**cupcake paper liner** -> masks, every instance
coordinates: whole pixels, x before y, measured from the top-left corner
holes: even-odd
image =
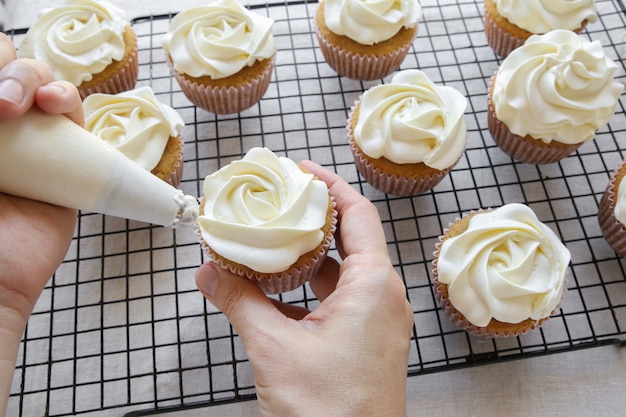
[[[216,254],[203,239],[199,226],[195,229],[203,249],[212,262],[216,263],[220,267],[229,271],[239,276],[244,277],[254,282],[267,294],[277,294],[287,292],[297,288],[303,285],[318,272],[327,256],[328,251],[332,242],[337,226],[337,213],[335,206],[334,199],[331,197],[333,208],[330,230],[325,236],[320,250],[303,265],[300,267],[293,267],[285,271],[274,273],[258,273],[229,262],[228,260],[216,255]]]
[[[431,189],[440,183],[459,161],[462,155],[457,160],[453,165],[443,170],[433,171],[433,174],[429,175],[410,177],[406,177],[397,174],[384,172],[382,169],[374,165],[360,149],[354,141],[352,125],[351,121],[355,110],[361,100],[358,100],[352,108],[348,120],[347,125],[349,144],[354,160],[356,166],[359,172],[368,183],[378,190],[388,194],[405,197],[418,195]]]
[[[442,287],[446,285],[439,282],[437,265],[440,252],[444,237],[450,229],[451,224],[443,232],[438,241],[433,256],[433,284],[435,292],[435,296],[445,316],[455,325],[462,330],[472,335],[487,338],[502,338],[519,336],[537,329],[551,317],[560,307],[560,303],[550,315],[544,318],[537,320],[528,319],[516,324],[512,324],[497,322],[498,328],[491,323],[485,327],[476,326],[469,321],[453,306]],[[463,218],[488,211],[481,209],[477,211],[472,211],[468,214],[463,215]],[[567,277],[564,278],[562,300],[567,289]]]
[[[493,19],[490,13],[486,12],[484,18],[484,28],[488,43],[494,52],[501,58],[505,58],[515,49],[523,45],[527,38],[514,35],[501,28]]]
[[[276,57],[276,53],[271,58],[272,62],[257,77],[241,85],[234,85],[226,87],[216,87],[199,83],[188,79],[174,69],[171,61],[168,56],[168,63],[184,94],[195,105],[205,110],[215,114],[231,114],[240,112],[251,107],[260,101],[266,92],[270,84]]]
[[[616,201],[616,193],[619,186],[618,175],[623,168],[624,170],[625,160],[614,171],[611,176],[608,184],[603,194],[599,205],[598,214],[598,221],[602,232],[605,239],[612,249],[622,257],[626,257],[626,227],[616,218],[614,213]]]
[[[506,125],[497,118],[494,106],[492,100],[492,93],[497,71],[491,78],[488,95],[488,127],[494,141],[499,148],[517,161],[533,164],[544,164],[553,163],[561,160],[568,156],[577,150],[584,143],[572,144],[566,144],[558,143],[554,141],[550,144],[544,142],[529,136],[522,137],[511,132]]]
[[[330,67],[340,75],[344,76],[351,79],[364,81],[380,79],[391,73],[401,65],[409,51],[412,42],[408,42],[404,45],[392,52],[382,55],[363,55],[348,51],[332,44],[323,36],[315,23],[315,29],[319,45],[326,62]]]

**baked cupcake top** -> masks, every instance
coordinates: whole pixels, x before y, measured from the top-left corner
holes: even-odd
[[[300,169],[297,164],[287,158],[278,156],[266,148],[251,148],[242,159],[231,163],[205,178],[203,186],[204,199],[203,212],[198,221],[198,225],[202,238],[211,249],[224,258],[262,273],[277,273],[288,269],[302,255],[316,248],[323,241],[324,233],[321,229],[325,225],[329,206],[329,193],[326,184]]]
[[[114,95],[96,93],[86,97],[83,103],[85,114],[85,128],[89,131],[115,147],[127,157],[143,168],[149,171],[153,170],[159,162],[170,137],[178,137],[184,124],[180,115],[171,107],[159,102],[150,87],[146,86]]]
[[[591,42],[568,30],[555,30],[543,35],[533,35],[520,47],[509,54],[498,70],[491,97],[497,118],[506,125],[511,132],[522,137],[528,135],[548,143],[554,140],[566,144],[576,144],[594,139],[596,131],[609,122],[615,111],[616,104],[624,86],[614,80],[614,74],[618,66],[605,53],[599,40]]]
[[[23,58],[31,58],[43,61],[51,65],[57,79],[63,79],[79,87],[82,82],[91,80],[94,74],[99,73],[115,60],[120,61],[125,56],[124,30],[128,23],[124,20],[125,14],[121,9],[104,0],[66,0],[63,5],[42,10],[38,18],[30,28],[19,46],[18,55]]]
[[[453,165],[464,151],[466,143],[466,133],[464,113],[468,100],[454,88],[436,85],[421,70],[405,70],[396,73],[388,84],[381,84],[368,89],[360,99],[358,118],[352,137],[356,143],[367,156],[377,159],[383,157],[397,164],[423,163],[432,168],[443,170]]]
[[[418,0],[324,0],[321,5],[324,9],[324,17],[326,25],[333,33],[347,37],[363,45],[372,45],[390,39],[404,28],[415,28],[422,15],[422,10]]]
[[[163,48],[169,55],[175,70],[183,74],[196,78],[208,76],[214,79],[226,78],[259,61],[270,58],[275,54],[275,46],[272,31],[273,19],[251,12],[235,0],[217,0],[205,6],[192,7],[176,15],[172,20],[168,31],[162,41]]]
[[[492,318],[505,323],[519,323],[529,318],[536,320],[548,317],[561,301],[565,283],[565,277],[571,254],[552,230],[538,220],[535,214],[529,207],[515,202],[490,211],[475,213],[469,220],[468,228],[461,233],[445,239],[441,245],[437,261],[438,281],[448,285],[448,296],[451,303],[469,322],[480,327],[486,327]]]
[[[587,21],[591,23],[598,21],[598,17],[594,0],[494,0],[498,13],[510,22],[519,27],[535,34],[543,34],[555,29],[563,29],[574,30],[580,28],[583,21]]]

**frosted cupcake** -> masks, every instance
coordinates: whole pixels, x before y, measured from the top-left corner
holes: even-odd
[[[437,298],[445,314],[460,328],[474,335],[493,337],[516,336],[537,328],[548,319],[561,302],[565,288],[565,279],[570,259],[570,253],[552,230],[538,220],[534,212],[526,205],[514,203],[493,210],[473,212],[449,226],[441,237],[434,254],[433,266],[434,284]]]
[[[96,93],[86,98],[83,103],[85,114],[85,128],[92,133],[113,146],[138,165],[175,187],[179,185],[183,172],[184,143],[181,132],[184,122],[178,113],[171,107],[159,102],[150,87],[143,87],[114,95]]]
[[[598,212],[598,218],[602,233],[605,239],[612,249],[622,257],[626,257],[626,186],[623,181],[626,171],[626,161],[623,161],[613,172],[601,199]]]
[[[379,190],[389,194],[404,196],[416,195],[433,188],[446,176],[462,156],[466,143],[466,128],[464,114],[468,99],[452,87],[435,85],[421,70],[404,70],[395,74],[390,83],[377,85],[366,91],[353,107],[349,117],[347,126],[349,142],[357,168],[366,181]]]
[[[186,97],[197,106],[213,113],[220,114],[236,113],[245,110],[260,101],[268,89],[274,67],[276,50],[272,33],[273,19],[251,12],[234,0],[216,0],[205,6],[193,7],[179,13],[172,19],[169,29],[162,42],[171,69]]]
[[[318,5],[314,21],[320,49],[327,63],[340,75],[357,80],[372,80],[382,78],[397,69],[405,58],[417,34],[418,22],[422,15],[422,10],[418,0],[383,0],[376,2],[370,2],[358,0],[324,0]]]
[[[535,164],[553,163],[565,158],[585,143],[594,139],[597,131],[605,126],[614,114],[617,103],[624,86],[613,79],[618,65],[607,57],[599,41],[591,42],[569,30],[556,30],[543,35],[532,35],[522,47],[513,51],[502,63],[499,69],[492,77],[489,88],[488,101],[488,126],[495,142],[503,151],[518,161]]]
[[[63,5],[42,10],[39,17],[30,28],[19,46],[18,55],[22,58],[33,58],[47,63],[52,67],[56,79],[66,80],[76,85],[82,98],[96,92],[114,94],[134,88],[138,75],[138,52],[136,35],[130,24],[124,20],[125,15],[123,11],[107,1],[87,0],[66,0]]]
[[[488,42],[496,54],[503,58],[507,56],[513,50],[521,46],[532,34],[544,34],[557,29],[569,30],[579,33],[590,23],[596,22],[598,18],[594,0],[485,0],[485,31]]]
[[[326,184],[307,172],[302,171],[294,162],[284,157],[279,157],[266,148],[252,148],[241,160],[235,161],[205,178],[198,222],[198,230],[203,248],[218,265],[255,282],[268,294],[287,292],[302,285],[319,270],[330,246],[336,226],[336,212]]]

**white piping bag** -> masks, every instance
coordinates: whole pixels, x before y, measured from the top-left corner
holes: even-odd
[[[0,192],[71,208],[166,226],[195,224],[198,216],[198,199],[187,195],[137,165],[112,146],[61,115],[49,115],[36,108],[32,108],[22,117],[7,121],[0,121]]]

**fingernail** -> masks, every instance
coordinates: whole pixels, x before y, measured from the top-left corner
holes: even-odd
[[[199,268],[196,274],[196,284],[201,292],[209,296],[213,296],[217,288],[219,281],[219,273],[216,268],[213,264],[205,264]]]
[[[5,101],[10,102],[16,105],[20,105],[24,99],[24,89],[21,83],[14,79],[8,78],[0,82],[0,99]]]

